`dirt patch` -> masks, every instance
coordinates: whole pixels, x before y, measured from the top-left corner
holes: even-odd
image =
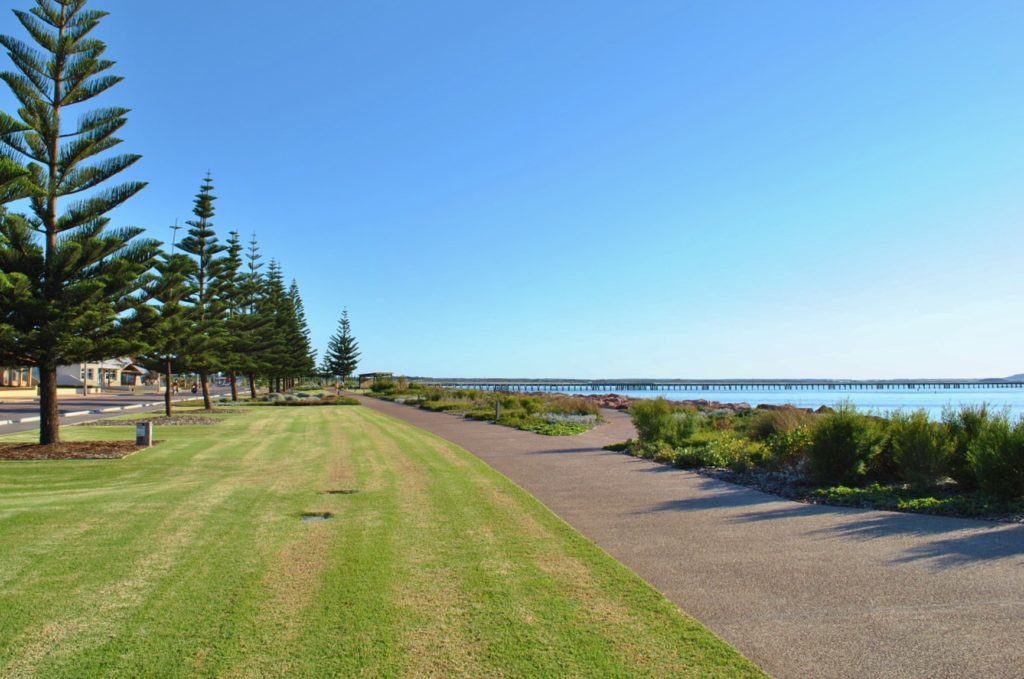
[[[98,441],[96,442],[64,442],[56,444],[41,445],[32,443],[0,443],[0,460],[59,460],[82,459],[120,459],[140,450],[146,450],[145,446],[136,446],[132,441]],[[154,445],[160,442],[154,440]]]
[[[138,424],[148,422],[156,426],[175,426],[208,425],[219,424],[224,420],[196,415],[176,415],[169,418],[165,416],[149,418],[129,419],[107,419],[84,423],[77,426],[103,426],[107,427],[116,426],[129,426],[133,427]]]

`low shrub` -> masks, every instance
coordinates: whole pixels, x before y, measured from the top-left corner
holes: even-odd
[[[627,452],[636,457],[653,460],[663,460],[667,463],[674,464],[676,459],[677,452],[671,445],[664,441],[656,441],[644,443],[637,441]]]
[[[978,481],[968,457],[968,452],[972,444],[977,440],[992,418],[991,414],[986,403],[979,406],[962,406],[958,409],[946,408],[942,414],[942,420],[952,441],[953,449],[949,457],[947,473],[965,490],[977,489]]]
[[[678,409],[665,399],[660,397],[653,400],[637,401],[630,406],[629,413],[638,434],[638,439],[643,443],[661,441],[674,446],[680,446],[701,429],[702,419],[700,414],[690,409]]]
[[[519,400],[519,407],[521,410],[529,415],[537,414],[543,411],[545,407],[545,405],[542,399],[535,397],[521,397]]]
[[[757,410],[750,416],[746,426],[746,434],[755,441],[766,441],[777,435],[787,433],[802,427],[807,427],[813,423],[815,416],[803,410],[793,407],[786,406],[779,409],[765,410]]]
[[[472,408],[472,404],[464,401],[425,401],[420,404],[420,408],[433,412],[454,412],[467,411]],[[491,412],[493,418],[493,409]]]
[[[990,418],[968,449],[968,459],[981,491],[1004,498],[1024,497],[1024,418],[1012,425],[1006,412]]]
[[[592,415],[596,417],[599,412],[599,408],[597,404],[591,400],[583,397],[575,396],[559,396],[549,400],[545,404],[542,399],[543,408],[547,412],[568,415]]]
[[[924,410],[919,410],[909,414],[897,411],[890,415],[887,431],[888,440],[892,451],[893,460],[902,478],[917,489],[924,489],[935,486],[945,476],[953,449],[953,443],[944,427],[931,421]]]
[[[768,450],[768,455],[764,466],[775,471],[797,468],[806,462],[807,452],[813,442],[813,430],[811,426],[800,426],[787,431],[779,431],[773,434],[764,442]]]
[[[440,401],[445,399],[445,390],[438,387],[426,387],[420,395],[424,401]]]
[[[875,432],[878,438],[878,447],[867,462],[866,481],[873,482],[886,484],[903,483],[904,479],[895,458],[895,453],[889,433],[890,419],[875,417],[870,419],[875,428]]]
[[[716,431],[731,431],[734,427],[734,422],[732,414],[718,414],[710,417],[709,422],[710,428]]]
[[[391,379],[375,379],[371,386],[371,392],[376,393],[385,393],[385,394],[394,392],[398,390],[397,385]]]
[[[806,450],[809,470],[815,481],[824,485],[860,486],[864,483],[869,462],[878,451],[881,441],[876,424],[868,417],[858,412],[852,404],[845,403],[838,406],[834,413],[821,417],[814,427],[810,447]]]
[[[681,467],[713,467],[728,468],[738,472],[749,471],[750,468],[763,465],[769,453],[768,447],[763,443],[750,440],[734,432],[722,431],[710,431],[696,434],[690,437],[683,446],[678,449],[673,463]]]
[[[644,400],[633,403],[628,410],[633,424],[636,429],[639,441],[643,444],[658,442],[671,442],[675,436],[676,430],[676,421],[672,405],[665,398],[659,398],[652,400]]]

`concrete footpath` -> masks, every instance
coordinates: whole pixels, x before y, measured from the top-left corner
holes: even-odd
[[[626,415],[608,411],[608,422],[579,437],[547,437],[362,397],[365,405],[437,434],[469,450],[527,490],[548,507],[776,677],[1024,677],[1024,525],[800,504],[674,468],[601,450],[602,446],[634,435]]]

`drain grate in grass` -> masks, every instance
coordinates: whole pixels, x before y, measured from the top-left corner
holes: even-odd
[[[322,494],[331,495],[350,495],[354,494],[359,491],[355,489],[335,489],[333,490],[328,490],[322,491]]]
[[[301,516],[301,522],[314,522],[325,521],[333,517],[333,514],[329,512],[304,512]]]

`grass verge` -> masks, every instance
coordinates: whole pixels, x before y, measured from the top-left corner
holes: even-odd
[[[182,426],[160,430],[162,445],[119,461],[3,462],[0,474],[0,676],[80,677],[179,676],[763,676],[753,665],[500,474],[455,445],[366,408],[273,408],[235,415],[216,427]],[[66,440],[126,440],[132,434],[121,428],[64,428]],[[330,513],[328,521],[302,522],[302,515]]]

